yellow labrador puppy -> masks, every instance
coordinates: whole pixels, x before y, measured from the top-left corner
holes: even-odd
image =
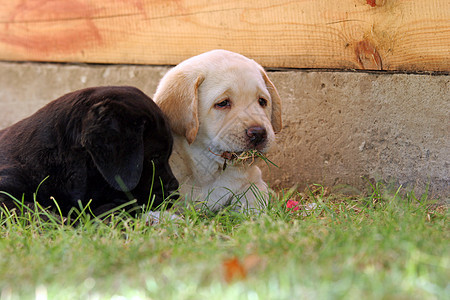
[[[239,54],[223,50],[214,50],[191,58],[184,61],[169,71],[161,80],[153,98],[168,118],[174,135],[174,149],[170,162],[171,167],[181,186],[180,191],[188,201],[204,202],[211,210],[216,211],[226,206],[232,205],[236,208],[257,208],[267,200],[267,186],[258,167],[249,163],[240,163],[226,160],[250,150],[256,150],[265,153],[275,141],[275,134],[282,128],[280,98],[276,89],[261,66],[254,61]]]

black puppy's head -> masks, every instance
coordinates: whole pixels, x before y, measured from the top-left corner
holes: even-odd
[[[92,104],[82,122],[81,144],[90,155],[95,166],[109,185],[117,190],[132,191],[137,188],[150,191],[150,186],[153,185],[153,193],[162,198],[162,190],[166,197],[178,188],[178,183],[171,170],[168,161],[172,150],[173,140],[168,124],[158,106],[142,92],[134,88],[126,87],[116,87],[97,91],[90,96]]]

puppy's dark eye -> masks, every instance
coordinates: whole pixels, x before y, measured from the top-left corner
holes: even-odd
[[[228,108],[231,107],[231,101],[228,99],[226,99],[220,102],[215,104],[214,107],[220,109]]]
[[[266,100],[263,98],[259,98],[258,101],[261,107],[266,107],[267,105],[267,100]]]

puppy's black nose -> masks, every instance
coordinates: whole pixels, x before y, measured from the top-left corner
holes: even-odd
[[[251,144],[255,147],[256,147],[265,141],[267,137],[267,133],[265,128],[259,126],[255,126],[253,127],[249,127],[246,131],[246,133],[248,137]]]

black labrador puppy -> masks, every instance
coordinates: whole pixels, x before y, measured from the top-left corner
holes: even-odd
[[[157,105],[141,91],[132,87],[93,87],[69,93],[51,102],[29,117],[7,128],[0,131],[0,190],[7,193],[20,200],[24,194],[25,203],[33,203],[33,194],[37,192],[36,199],[43,207],[55,207],[54,199],[65,216],[74,207],[79,208],[79,200],[84,207],[91,199],[90,209],[97,215],[135,199],[138,205],[144,205],[153,200],[153,208],[159,205],[178,188],[178,183],[171,170],[168,161],[172,149],[173,141],[168,123]],[[0,193],[0,202],[9,208],[17,205],[6,193]]]

